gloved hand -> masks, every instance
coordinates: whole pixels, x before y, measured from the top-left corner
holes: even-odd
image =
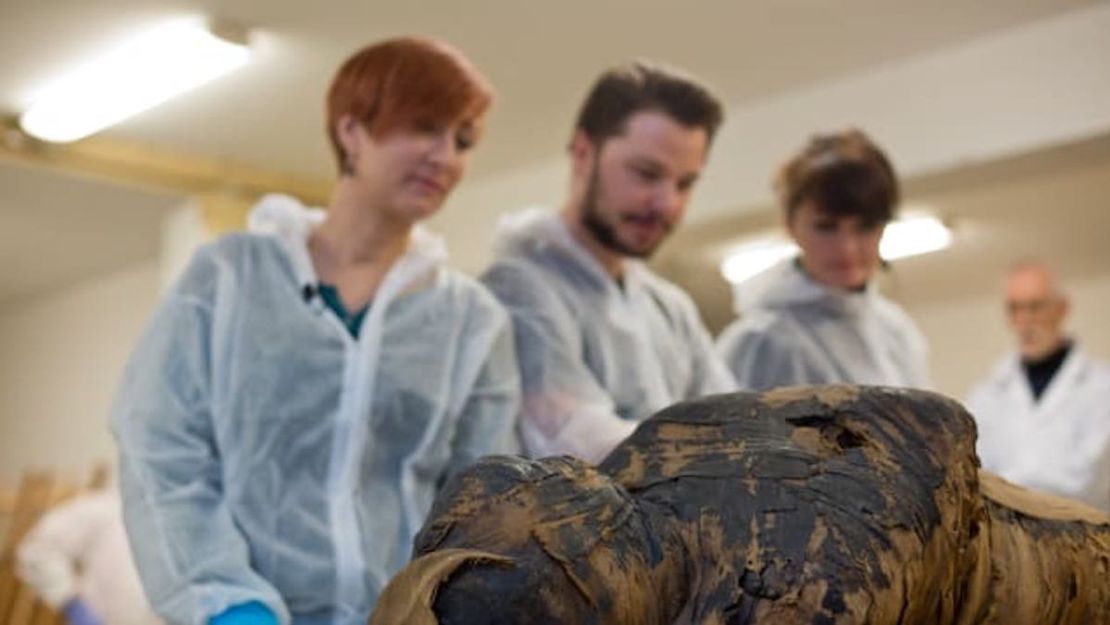
[[[209,619],[208,625],[278,625],[278,621],[275,615],[263,604],[259,602],[250,602],[233,606],[221,613]]]
[[[54,609],[61,611],[66,603],[76,596],[76,583],[72,562],[46,541],[25,540],[20,546],[17,552],[17,574],[23,582],[30,586],[43,601]]]
[[[102,621],[91,609],[86,602],[76,596],[64,604],[61,610],[68,625],[103,625]]]

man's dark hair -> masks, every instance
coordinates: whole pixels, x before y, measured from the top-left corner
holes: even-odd
[[[643,62],[635,62],[613,68],[602,74],[592,87],[579,112],[575,128],[582,131],[596,145],[601,145],[606,139],[623,133],[627,122],[634,114],[645,111],[659,111],[685,126],[705,129],[709,143],[723,120],[723,111],[719,100],[703,85],[695,79],[675,69]]]

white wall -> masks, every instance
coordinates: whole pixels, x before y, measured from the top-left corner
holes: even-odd
[[[163,218],[160,256],[66,288],[0,308],[0,486],[13,484],[24,470],[39,468],[61,471],[79,480],[85,477],[94,463],[102,461],[116,462],[114,444],[107,427],[108,411],[126,361],[160,296],[186,266],[195,248],[207,239],[197,201],[185,200]]]
[[[115,452],[106,422],[109,406],[125,361],[157,299],[159,287],[159,265],[153,259],[69,288],[5,306],[0,314],[0,484],[13,485],[23,469],[50,468],[78,477],[85,477],[94,462],[101,460],[115,461]]]
[[[161,292],[165,292],[176,280],[178,276],[186,267],[196,249],[208,239],[201,215],[201,210],[197,201],[188,198],[167,214],[163,220],[161,238],[161,246],[159,262],[159,280]]]
[[[962,400],[972,384],[989,371],[998,358],[1012,348],[1013,344],[1005,322],[1001,290],[969,299],[937,305],[909,308],[908,312],[919,325],[930,345],[933,379],[939,391]],[[1110,327],[1106,324],[1110,316],[1110,273],[1099,276],[1063,282],[1064,289],[1071,298],[1072,310],[1068,325],[1088,353],[1106,359],[1110,359]]]

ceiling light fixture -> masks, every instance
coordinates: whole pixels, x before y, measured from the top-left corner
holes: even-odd
[[[951,230],[936,216],[920,215],[908,215],[887,225],[880,243],[880,256],[889,261],[941,250],[950,246],[953,239]]]
[[[244,34],[227,28],[214,29],[197,20],[179,20],[166,23],[142,33],[50,82],[31,98],[32,106],[20,117],[20,126],[30,135],[50,142],[68,142],[82,138],[137,114],[234,70],[247,62],[249,53]]]

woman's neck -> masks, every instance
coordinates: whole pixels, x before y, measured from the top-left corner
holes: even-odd
[[[830,289],[845,293],[861,293],[866,292],[870,281],[864,281],[862,284],[853,286],[841,286],[827,283],[819,279],[810,271],[806,268],[803,256],[796,256],[793,262],[796,268],[811,282]]]
[[[342,179],[329,205],[325,219],[310,237],[310,252],[319,273],[323,279],[327,273],[342,272],[347,269],[389,266],[404,253],[408,246],[413,224],[407,221],[391,218],[388,212],[374,205],[366,193],[362,193],[352,184],[345,184]]]

